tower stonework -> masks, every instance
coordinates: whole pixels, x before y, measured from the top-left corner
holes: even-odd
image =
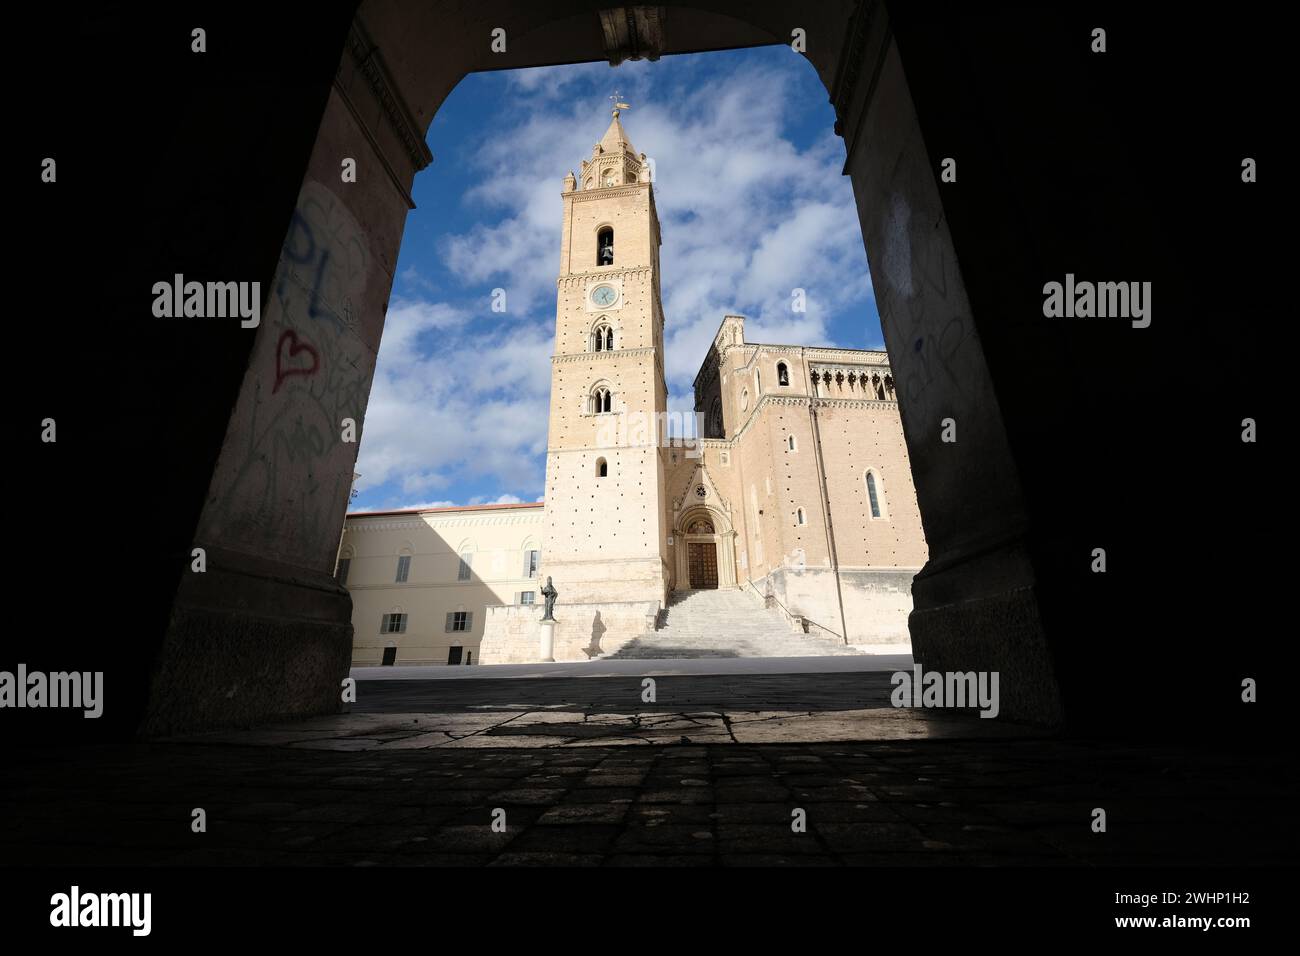
[[[659,271],[660,230],[648,160],[633,149],[616,111],[606,132],[575,176],[571,171],[563,180],[563,207],[546,468],[542,576],[552,578],[559,593],[554,653],[557,660],[579,660],[605,653],[652,629],[667,599],[669,576],[666,550],[665,461],[661,438],[667,401],[663,361],[663,315]],[[489,609],[484,640],[484,662],[535,659],[536,623],[530,609]]]
[[[546,473],[543,572],[554,577],[566,603],[665,602],[667,585],[665,547],[664,464],[659,435],[667,400],[663,369],[663,322],[659,269],[660,229],[646,160],[633,150],[615,110],[611,125],[575,178],[565,179]]]

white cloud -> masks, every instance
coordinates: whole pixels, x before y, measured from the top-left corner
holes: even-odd
[[[389,310],[359,460],[359,489],[398,488],[402,497],[486,480],[513,491],[497,499],[516,501],[539,498],[543,483],[564,174],[588,156],[608,123],[603,64],[507,72],[504,86],[514,102],[465,147],[478,173],[461,190],[463,206],[479,223],[443,238],[434,246],[445,267],[463,286],[437,295],[421,270],[403,269],[402,278],[420,297],[395,298]],[[843,143],[828,130],[802,151],[787,137],[786,128],[808,104],[791,100],[791,71],[810,68],[793,56],[790,65],[762,69],[752,64],[721,77],[712,66],[704,83],[689,64],[673,71],[642,62],[620,66],[620,82],[634,108],[622,118],[633,145],[656,161],[656,206],[663,224],[662,280],[670,409],[692,411],[692,383],[724,314],[746,314],[748,340],[782,344],[866,346],[865,334],[836,344],[829,330],[847,314],[863,314],[871,291],[851,189],[842,173]],[[492,313],[485,289],[499,286],[507,291],[507,313]],[[792,312],[793,289],[806,291],[806,312]]]
[[[351,509],[349,513],[357,514],[393,510],[421,510],[456,506],[453,501],[430,501],[420,503],[406,504],[393,508],[388,507],[372,506],[359,507]]]

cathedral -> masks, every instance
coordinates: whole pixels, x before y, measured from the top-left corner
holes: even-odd
[[[788,635],[807,635],[806,650],[907,643],[912,580],[927,554],[887,353],[748,342],[743,315],[724,315],[694,382],[696,428],[669,434],[660,263],[661,234],[649,161],[633,148],[616,110],[603,138],[564,183],[545,486],[542,504],[349,515],[340,556],[340,574],[354,596],[355,663],[444,663],[499,663],[539,661],[540,588],[548,577],[558,591],[553,659],[586,660],[653,646],[664,628],[710,640],[709,631],[762,631],[777,622]]]

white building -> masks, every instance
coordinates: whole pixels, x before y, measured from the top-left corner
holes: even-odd
[[[349,589],[353,602],[353,665],[400,664],[476,664],[487,606],[539,601],[538,563],[540,558],[543,505],[534,503],[350,514],[347,519],[336,577]]]

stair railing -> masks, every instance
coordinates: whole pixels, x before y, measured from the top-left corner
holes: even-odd
[[[758,590],[752,581],[747,581],[747,585],[764,603],[765,608],[770,602],[780,608],[786,620],[795,626],[803,633],[809,633],[809,626],[816,627],[846,644],[848,643],[844,636],[828,627],[810,619],[805,616],[793,614],[774,594],[764,594]]]

